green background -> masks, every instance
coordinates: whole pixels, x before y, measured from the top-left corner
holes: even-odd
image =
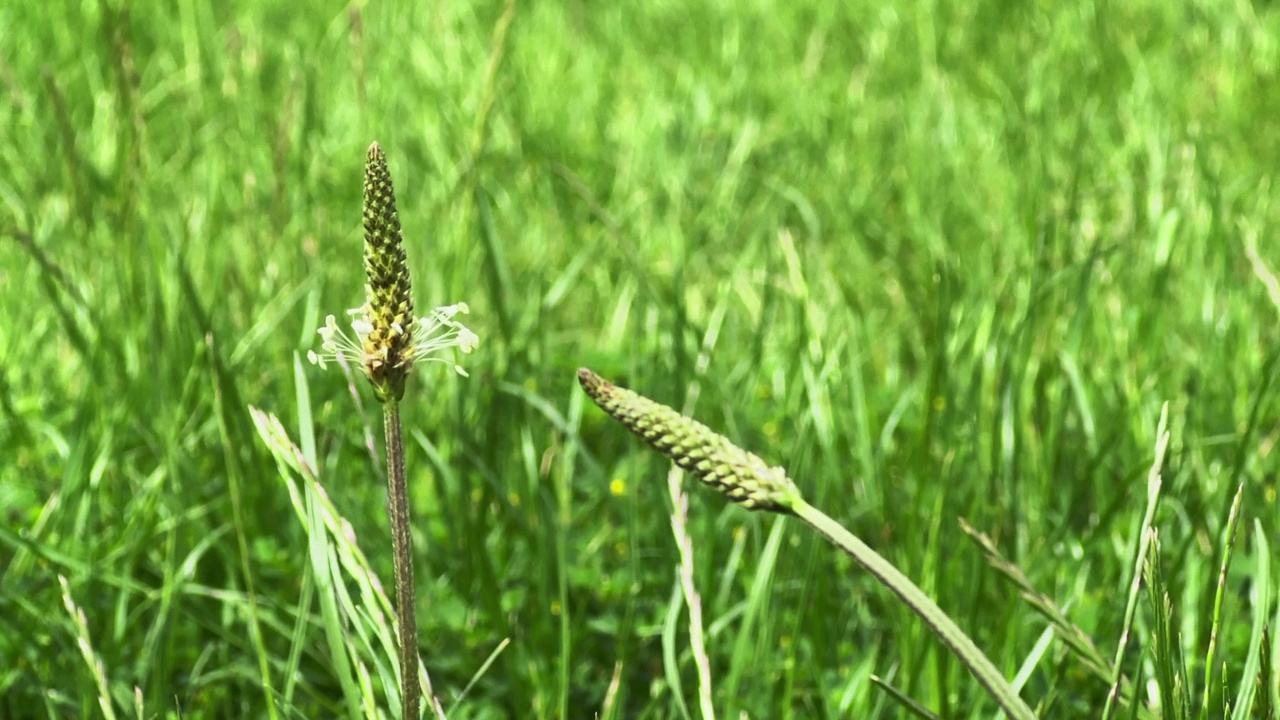
[[[579,365],[680,409],[697,386],[693,415],[772,462],[784,464],[804,494],[913,576],[1011,677],[1036,653],[1023,696],[1059,717],[1095,717],[1108,688],[1055,642],[1036,647],[1046,625],[958,529],[961,516],[988,533],[1111,659],[1118,644],[1162,403],[1173,433],[1157,526],[1181,642],[1198,696],[1229,501],[1243,482],[1245,507],[1226,593],[1218,660],[1234,698],[1253,616],[1273,611],[1256,593],[1257,528],[1275,535],[1280,401],[1280,300],[1262,280],[1280,270],[1275,174],[1280,151],[1280,8],[1271,2],[647,2],[521,2],[504,25],[502,3],[12,2],[0,8],[0,716],[99,717],[96,688],[56,577],[66,576],[121,716],[131,716],[136,686],[148,718],[267,717],[264,684],[294,687],[281,717],[337,717],[345,707],[308,579],[307,535],[247,407],[276,413],[295,437],[314,424],[320,480],[386,585],[392,576],[383,484],[364,443],[381,432],[366,382],[360,414],[341,373],[304,364],[323,319],[362,302],[360,195],[365,148],[376,139],[390,158],[419,308],[466,301],[481,347],[463,360],[470,379],[428,363],[414,373],[405,402],[423,661],[447,707],[504,638],[511,640],[450,717],[666,718],[698,715],[663,461],[593,407],[575,385]],[[899,717],[901,711],[868,681],[876,673],[945,717],[990,717],[994,710],[965,672],[889,594],[801,524],[742,510],[689,480],[689,526],[720,717]],[[1148,608],[1144,600],[1126,656],[1126,673],[1150,677]],[[262,653],[250,640],[249,607],[262,618]],[[297,377],[306,381],[312,412],[300,412]]]

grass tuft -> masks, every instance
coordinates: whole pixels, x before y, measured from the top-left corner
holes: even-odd
[[[687,563],[673,537],[667,460],[637,450],[569,377],[581,365],[662,402],[696,417],[790,472],[806,496],[939,600],[1029,703],[1056,718],[1098,718],[1117,679],[1112,717],[1154,717],[1153,616],[1137,560],[1149,526],[1160,528],[1162,568],[1194,710],[1235,715],[1276,710],[1277,605],[1259,594],[1280,528],[1275,467],[1280,440],[1279,205],[1274,199],[1280,139],[1275,3],[907,3],[753,2],[365,4],[40,2],[7,0],[1,10],[0,82],[0,718],[101,717],[100,690],[70,627],[57,576],[68,577],[117,715],[194,718],[395,716],[399,704],[394,616],[364,579],[395,577],[386,517],[384,434],[358,360],[299,382],[295,358],[323,348],[327,314],[362,349],[343,308],[365,303],[359,187],[372,137],[385,149],[417,322],[409,332],[449,348],[417,357],[400,406],[421,652],[449,718],[565,717],[664,718],[710,703],[719,717],[880,717],[905,712],[870,681],[875,674],[941,718],[990,717],[982,689],[907,607],[790,518],[770,517],[688,488]],[[365,571],[315,489],[291,469],[297,503],[246,406],[271,409],[361,547]],[[694,653],[683,588],[668,654],[664,636],[683,563],[701,600],[705,659]],[[486,342],[465,360],[468,383],[422,383],[429,362],[458,363],[462,321]],[[1022,593],[1035,591],[1103,653],[1106,680],[1057,634],[1068,630]],[[1155,515],[1146,523],[1146,482],[1164,403],[1170,436]],[[1025,581],[1012,585],[968,545],[958,517],[983,531]],[[1228,509],[1242,486],[1236,549],[1219,592]]]

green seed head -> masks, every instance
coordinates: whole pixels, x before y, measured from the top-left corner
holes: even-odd
[[[412,366],[413,308],[410,277],[407,267],[392,181],[382,149],[376,142],[369,147],[365,173],[363,219],[365,238],[364,260],[367,277],[367,301],[369,332],[363,338],[363,359],[365,371],[381,400],[403,398],[406,378]]]
[[[613,385],[588,369],[580,368],[577,377],[584,390],[598,406],[680,467],[748,509],[789,513],[801,494],[781,467],[770,467],[759,457],[736,446],[726,438],[698,422],[682,415],[671,408],[648,399],[632,391]]]

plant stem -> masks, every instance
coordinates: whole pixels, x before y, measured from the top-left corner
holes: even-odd
[[[384,415],[388,476],[388,513],[392,532],[399,655],[403,720],[418,720],[421,689],[418,679],[418,663],[414,573],[402,434],[398,400],[388,398],[384,404]]]
[[[894,566],[834,520],[796,495],[792,500],[790,511],[819,532],[887,587],[927,624],[938,639],[952,651],[996,701],[1009,717],[1015,720],[1036,720],[1036,714],[1018,695],[988,658],[958,626],[921,590]]]
[[[702,720],[715,720],[709,659],[705,645],[701,601],[694,579],[694,567],[693,544],[688,528],[688,496],[684,493],[680,483],[684,473],[674,464],[668,474],[668,486],[673,506],[671,523],[679,553],[678,575],[689,613],[689,641],[698,680],[698,697]]]

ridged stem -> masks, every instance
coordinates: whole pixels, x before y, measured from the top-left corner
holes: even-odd
[[[414,572],[401,423],[398,401],[389,397],[384,404],[384,423],[385,427],[388,476],[388,513],[392,533],[400,673],[401,677],[402,718],[406,720],[418,720],[421,690],[418,680],[418,662]]]

